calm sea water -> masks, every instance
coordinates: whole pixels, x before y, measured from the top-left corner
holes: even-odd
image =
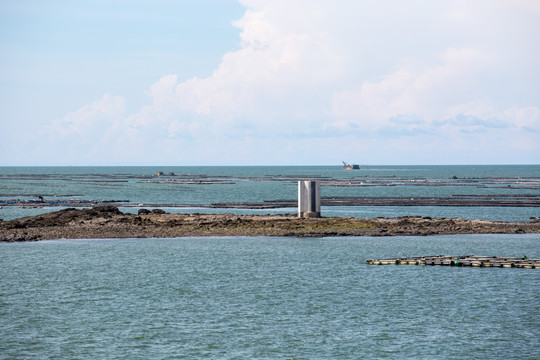
[[[345,187],[322,186],[322,196],[348,196],[371,197],[379,196],[406,197],[468,195],[518,194],[539,195],[540,191],[537,186],[518,188],[507,187],[504,183],[483,185],[492,178],[529,179],[540,179],[540,165],[507,166],[364,166],[360,170],[346,171],[337,166],[233,167],[0,167],[0,201],[12,199],[35,200],[37,194],[45,194],[44,199],[59,201],[69,199],[94,200],[128,200],[133,204],[194,204],[191,208],[163,208],[170,212],[187,212],[214,213],[227,212],[240,214],[295,213],[297,209],[289,208],[265,210],[230,209],[212,209],[200,208],[195,205],[230,202],[260,202],[279,199],[292,200],[297,199],[297,183],[293,181],[272,181],[280,177],[330,178],[342,180],[351,179],[365,181],[368,185],[376,179],[387,179],[393,186]],[[348,216],[366,218],[414,215],[438,217],[458,217],[468,219],[480,219],[504,221],[528,221],[532,217],[540,217],[540,208],[530,207],[399,207],[386,206],[382,207],[322,207],[322,216]],[[139,177],[152,177],[157,171],[186,175],[227,178],[235,179],[232,184],[164,184],[149,182]],[[0,211],[0,218],[5,220],[58,210],[58,207],[40,208],[27,208],[4,206]],[[410,180],[425,179],[429,182],[452,181],[454,177],[461,179],[473,179],[472,183],[452,186],[423,186],[419,183],[410,184]],[[121,208],[126,212],[136,212],[138,208]],[[113,177],[115,182],[101,180]],[[57,198],[51,195],[66,195]]]
[[[498,358],[540,359],[540,271],[522,269],[425,267],[419,266],[366,266],[366,258],[432,255],[483,255],[540,257],[540,234],[523,235],[484,235],[376,238],[364,237],[307,239],[289,238],[205,238],[41,241],[33,243],[0,244],[0,359],[247,359],[293,359]],[[540,166],[374,167],[348,172],[336,167],[313,167],[75,168],[0,168],[0,199],[33,199],[36,194],[69,195],[62,198],[128,200],[133,203],[196,204],[235,201],[258,201],[296,198],[296,184],[292,181],[250,181],[251,177],[296,176],[346,178],[382,176],[404,178],[424,177],[429,179],[509,177],[521,178],[540,177]],[[536,208],[363,207],[323,208],[323,215],[364,217],[416,215],[528,221],[529,216],[540,216]],[[455,194],[538,194],[538,190],[468,186],[422,187],[399,184],[389,187],[344,188],[324,187],[322,196],[448,196]],[[234,184],[198,185],[146,183],[131,177],[153,175],[157,171],[242,178]],[[0,218],[7,219],[59,208],[31,209],[7,206],[0,210]],[[273,211],[200,209],[195,207],[181,211],[256,213],[268,213]],[[106,174],[123,182],[98,182]],[[295,212],[295,209],[277,209],[272,212]]]
[[[540,359],[540,271],[523,269],[431,267],[419,266],[367,266],[364,259],[376,257],[445,254],[474,255],[540,256],[540,235],[471,235],[449,236],[376,238],[371,237],[306,239],[290,238],[206,238],[44,241],[35,243],[0,244],[0,359],[201,359],[329,359],[394,359],[398,358],[445,359]]]

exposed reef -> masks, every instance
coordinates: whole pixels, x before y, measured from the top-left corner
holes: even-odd
[[[345,217],[333,218],[299,218],[294,215],[266,215],[262,216],[221,214],[170,214],[163,211],[140,211],[138,215],[123,213],[114,206],[96,206],[92,208],[82,209],[70,208],[45,214],[6,221],[0,221],[0,241],[9,242],[54,239],[125,238],[151,238],[205,236],[270,236],[305,237],[357,236],[435,235],[442,234],[509,233],[540,233],[540,221],[536,219],[527,223],[516,223],[470,220],[455,218],[408,217],[390,218],[362,219]]]

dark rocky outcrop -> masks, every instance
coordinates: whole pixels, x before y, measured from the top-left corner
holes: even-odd
[[[280,236],[303,237],[354,236],[431,235],[442,234],[509,233],[540,233],[540,222],[535,219],[528,223],[513,223],[441,218],[419,217],[412,216],[395,218],[360,219],[356,218],[298,218],[295,214],[266,216],[222,214],[169,214],[164,211],[139,211],[139,214],[124,214],[113,206],[98,206],[93,208],[81,209],[70,208],[46,214],[0,222],[0,241],[31,241],[47,239],[110,238],[211,236]]]

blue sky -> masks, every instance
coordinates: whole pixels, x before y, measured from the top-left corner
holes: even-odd
[[[0,165],[295,165],[340,164],[341,160],[363,164],[539,164],[540,151],[540,3],[535,0],[450,1],[396,0],[288,0],[152,0],[80,0],[76,1],[0,0]]]

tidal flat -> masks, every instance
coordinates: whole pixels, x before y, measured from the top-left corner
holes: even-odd
[[[526,223],[519,223],[479,220],[466,220],[458,218],[437,218],[414,216],[366,219],[345,217],[299,218],[293,215],[180,214],[169,214],[162,210],[142,211],[138,214],[124,213],[114,206],[97,206],[92,208],[80,209],[70,208],[40,215],[0,222],[0,241],[8,242],[59,239],[134,238],[206,237],[211,236],[259,236],[304,237],[367,236],[416,236],[462,234],[501,234],[540,233],[540,221],[536,219]]]

